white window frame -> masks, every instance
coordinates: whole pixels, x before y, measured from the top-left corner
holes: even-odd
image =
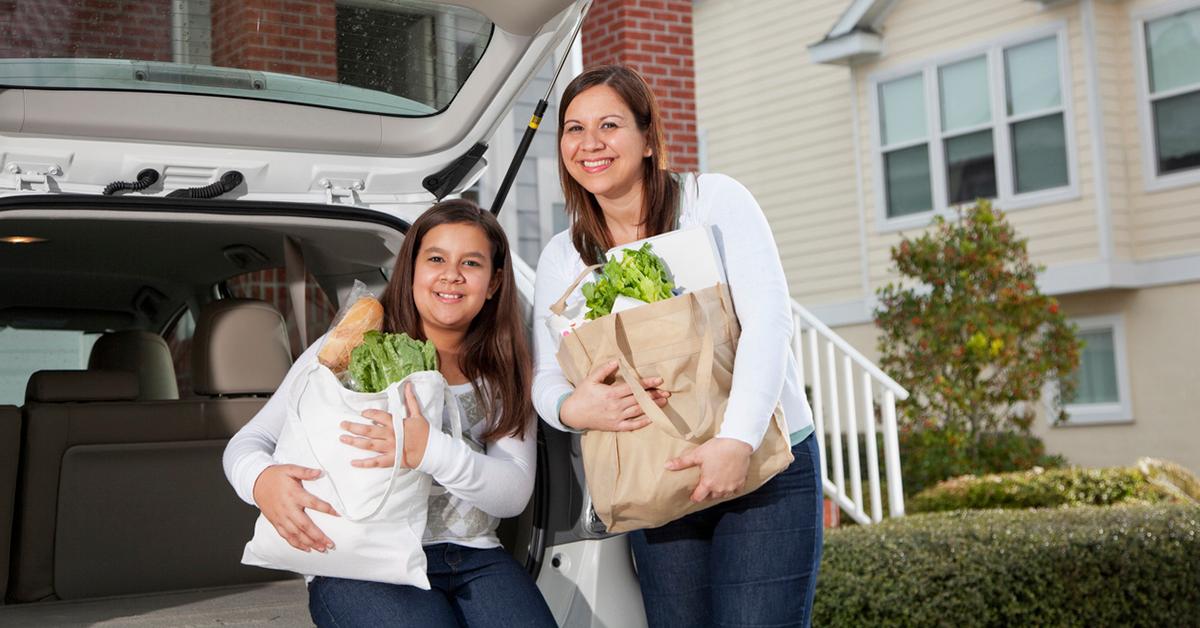
[[[872,74],[868,79],[872,150],[876,203],[876,231],[882,233],[927,226],[937,214],[949,219],[956,217],[955,206],[947,203],[946,166],[943,142],[947,136],[957,136],[991,127],[993,134],[993,147],[996,170],[997,197],[993,202],[996,207],[1009,211],[1075,200],[1080,197],[1078,175],[1075,124],[1073,109],[1073,86],[1068,45],[1068,29],[1065,21],[1057,21],[977,45],[900,67]],[[927,142],[930,165],[933,207],[928,211],[896,217],[887,217],[886,178],[883,167],[883,149],[880,120],[879,85],[914,74],[922,74],[926,107],[926,138],[886,147],[891,150]],[[1019,194],[1014,191],[1013,163],[1009,128],[1012,123],[1059,112],[1063,115],[1066,150],[1068,184],[1061,187]],[[1057,42],[1061,101],[1059,107],[1011,117],[1007,112],[1004,50],[1054,36]],[[938,68],[980,56],[986,57],[990,91],[991,121],[976,127],[946,132],[942,129]]]
[[[1069,321],[1078,326],[1080,332],[1103,330],[1112,330],[1117,383],[1118,402],[1112,403],[1082,404],[1065,404],[1064,408],[1068,417],[1064,423],[1054,424],[1057,412],[1051,411],[1047,414],[1052,426],[1059,427],[1129,423],[1133,423],[1133,418],[1124,318],[1121,314],[1074,318]],[[1047,384],[1045,398],[1051,407],[1057,392],[1057,382]]]
[[[1152,192],[1200,184],[1200,168],[1161,175],[1157,173],[1158,154],[1153,123],[1151,101],[1196,91],[1196,87],[1177,88],[1152,97],[1150,92],[1147,42],[1145,36],[1145,23],[1177,13],[1200,8],[1200,0],[1175,0],[1135,12],[1131,16],[1134,64],[1138,89],[1137,100],[1142,149],[1143,180],[1145,191]]]

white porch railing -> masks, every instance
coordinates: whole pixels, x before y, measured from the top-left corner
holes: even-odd
[[[883,454],[890,517],[904,516],[904,510],[895,403],[908,397],[907,391],[797,302],[792,301],[794,331],[791,345],[800,369],[801,378],[809,387],[817,440],[820,452],[824,494],[856,521],[864,525],[881,521],[883,514],[876,429],[883,429]],[[861,428],[865,433],[864,442],[869,503],[864,500],[858,436]],[[876,421],[876,394],[880,400],[880,426]],[[849,493],[847,489],[846,457],[849,464]],[[827,452],[826,434],[829,440]]]
[[[792,301],[792,310],[794,330],[792,348],[799,366],[801,378],[810,389],[816,436],[820,452],[824,494],[857,522],[865,525],[881,521],[883,517],[877,430],[883,430],[883,460],[888,496],[888,516],[895,517],[903,516],[904,510],[895,403],[910,396],[907,391],[797,302]],[[514,255],[514,268],[519,291],[525,298],[525,314],[531,315],[535,273],[533,268]],[[867,494],[864,499],[858,435],[861,429],[864,434]],[[877,399],[880,417],[877,425],[876,417]],[[826,447],[826,434],[829,438],[830,452]]]

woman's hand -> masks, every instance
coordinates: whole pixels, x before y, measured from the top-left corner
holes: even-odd
[[[565,399],[560,408],[560,421],[568,427],[581,430],[630,431],[644,427],[651,422],[637,403],[629,386],[623,382],[608,384],[603,383],[618,370],[618,362],[613,362],[597,365],[584,381]],[[665,406],[670,393],[653,388],[663,383],[661,377],[642,378],[641,383],[659,407]]]
[[[745,442],[730,438],[714,438],[665,463],[668,470],[677,471],[696,466],[700,466],[700,479],[691,496],[693,502],[699,503],[709,499],[720,499],[734,494],[744,487],[750,459],[753,453],[753,448]]]
[[[320,470],[288,464],[268,466],[257,478],[253,488],[253,497],[261,512],[289,544],[302,551],[316,550],[322,552],[334,548],[334,544],[313,522],[305,512],[306,508],[338,517],[331,505],[321,500],[305,490],[301,484],[301,480],[313,480],[321,476]]]
[[[342,442],[380,455],[370,458],[351,461],[352,466],[363,468],[390,467],[395,463],[396,446],[392,414],[381,410],[366,410],[362,414],[371,424],[354,423],[349,421],[344,421],[340,424],[342,428],[356,436],[343,435],[339,438]],[[421,409],[412,390],[412,384],[408,382],[405,386],[405,401],[409,416],[401,422],[404,430],[404,443],[401,461],[402,468],[415,468],[420,464],[427,445],[429,433],[429,423],[421,413]]]

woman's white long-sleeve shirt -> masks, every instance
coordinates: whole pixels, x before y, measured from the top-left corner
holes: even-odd
[[[463,438],[457,440],[447,433],[431,430],[425,452],[417,470],[428,474],[445,489],[451,498],[435,495],[430,499],[430,518],[434,518],[442,511],[457,509],[458,528],[441,529],[427,524],[425,544],[448,542],[479,548],[496,547],[500,545],[495,533],[499,519],[516,516],[524,510],[533,489],[536,453],[536,423],[531,420],[522,440],[508,435],[485,445],[481,439],[489,423],[480,416],[469,384],[450,387],[461,406],[465,406],[463,414]],[[300,356],[268,403],[231,439],[224,452],[223,463],[226,476],[239,496],[248,503],[256,506],[253,497],[254,484],[264,469],[278,462],[273,458],[276,442],[287,420],[286,394],[299,374],[304,372],[314,361],[322,340],[318,340]],[[468,506],[481,512],[476,515],[466,511]],[[371,452],[363,451],[363,458],[371,457]],[[481,522],[481,515],[491,520]]]
[[[810,433],[814,422],[795,360],[789,348],[793,329],[788,286],[773,235],[761,209],[749,191],[733,178],[719,174],[701,174],[697,179],[699,189],[695,204],[684,203],[678,227],[713,226],[742,332],[736,352],[730,398],[718,436],[739,439],[757,449],[765,433],[776,404],[781,404],[792,435]],[[586,266],[572,244],[568,230],[554,236],[541,255],[537,266],[533,326],[535,353],[534,404],[542,418],[559,429],[571,431],[561,423],[558,413],[562,398],[574,390],[556,361],[557,346],[546,325],[549,309]],[[578,286],[568,299],[568,306],[584,299]]]

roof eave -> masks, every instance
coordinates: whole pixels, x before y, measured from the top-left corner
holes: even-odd
[[[835,38],[828,38],[820,42],[808,46],[809,56],[813,63],[847,65],[876,57],[882,52],[882,39],[878,34],[861,30],[851,32]]]

